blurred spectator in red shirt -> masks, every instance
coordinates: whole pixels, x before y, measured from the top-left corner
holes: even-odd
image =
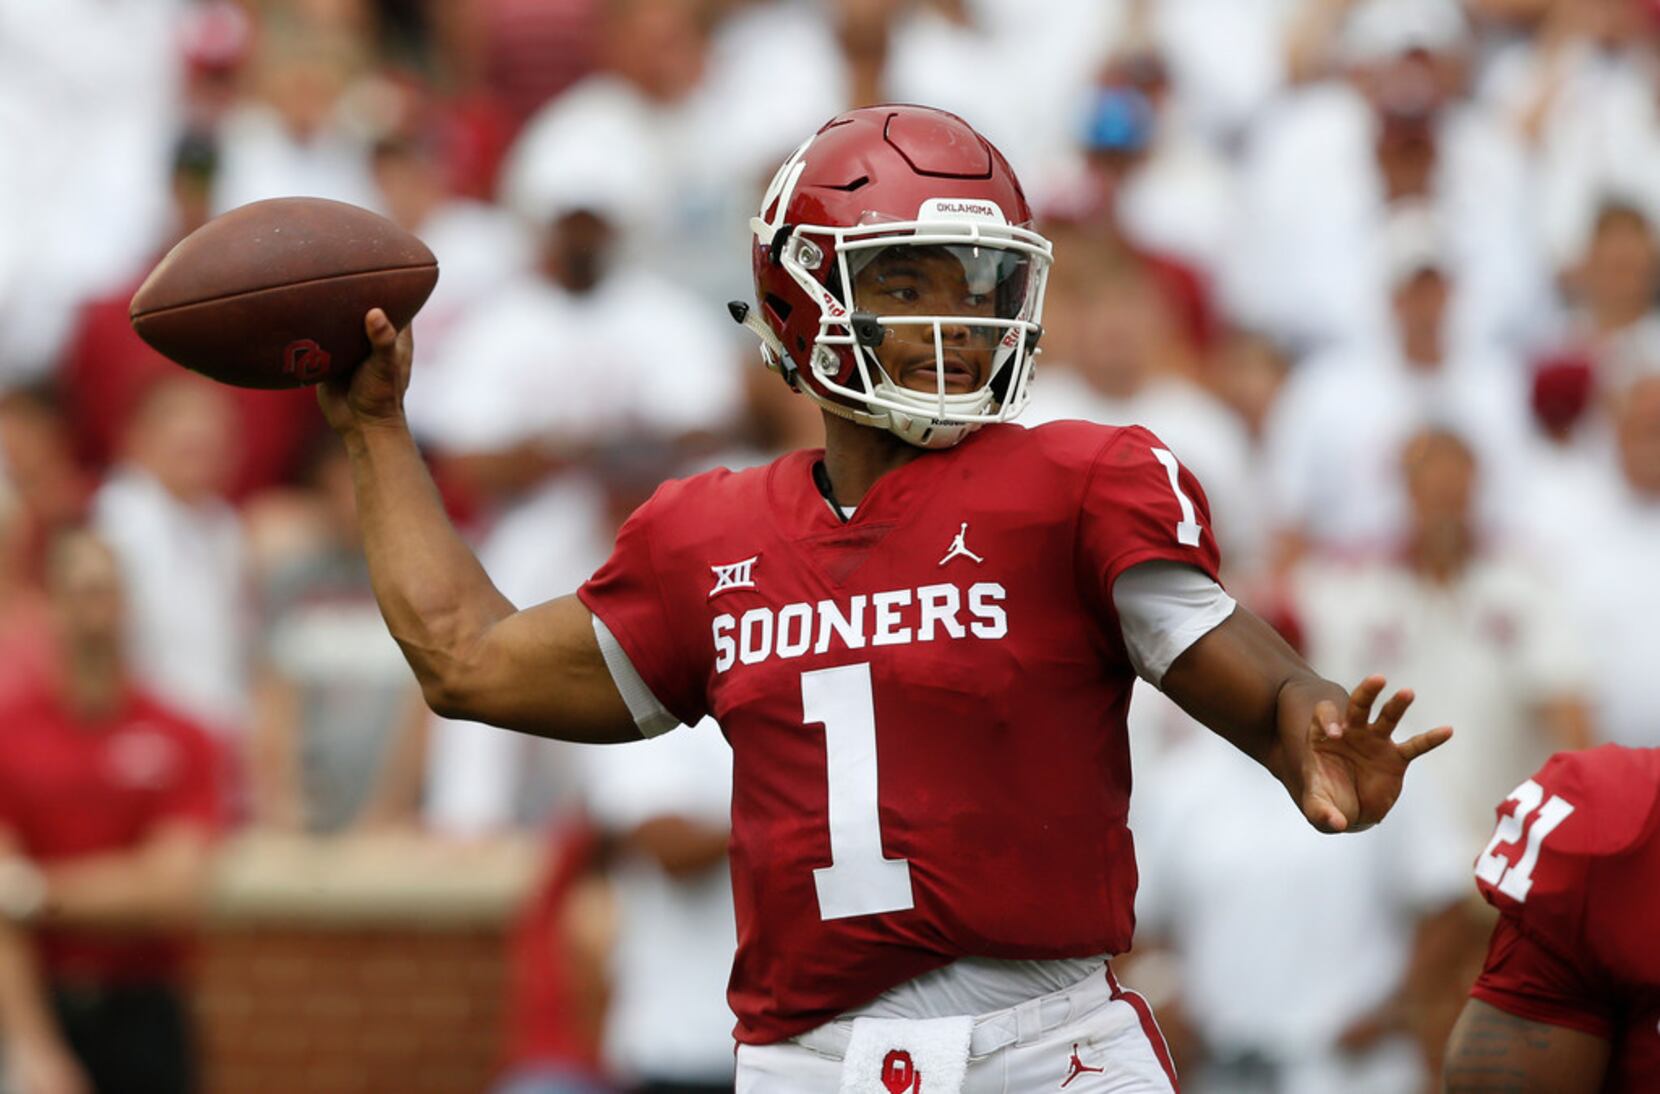
[[[207,734],[132,687],[123,660],[123,592],[119,569],[111,549],[86,532],[71,532],[55,541],[48,559],[48,585],[61,670],[0,707],[0,1032],[12,1086],[19,1094],[166,1093],[192,1089],[193,1051],[182,989],[190,931],[201,906],[219,800],[217,751]]]
[[[70,431],[58,399],[49,387],[17,388],[0,397],[0,465],[21,506],[24,570],[32,578],[38,578],[44,546],[58,530],[83,522],[93,485],[75,459]]]
[[[536,888],[520,910],[509,938],[506,1040],[502,1073],[493,1094],[618,1094],[605,1078],[601,1050],[608,997],[608,954],[614,942],[616,913],[608,886],[596,870],[602,850],[601,833],[584,822],[559,821],[551,828],[548,863]]]
[[[59,369],[58,380],[74,435],[76,454],[88,468],[100,472],[115,458],[139,398],[156,382],[179,374],[179,368],[150,348],[134,332],[129,321],[129,301],[143,278],[139,275],[110,294],[89,302],[82,310]],[[239,500],[288,476],[305,436],[319,424],[311,390],[263,391],[227,387],[223,389],[236,408],[238,451],[227,487],[228,496]],[[165,243],[169,247],[209,219],[208,193],[218,169],[218,148],[210,136],[189,132],[176,146],[172,178],[174,230]]]

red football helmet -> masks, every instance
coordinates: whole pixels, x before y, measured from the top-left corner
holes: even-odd
[[[761,338],[766,363],[831,413],[892,432],[914,445],[947,448],[984,423],[1010,420],[1026,404],[1052,247],[1028,226],[1032,215],[1020,185],[1003,156],[963,120],[947,112],[913,105],[885,105],[854,110],[833,119],[794,152],[775,175],[751,224],[758,309],[734,303],[733,314]],[[918,376],[934,390],[902,385],[901,380]]]

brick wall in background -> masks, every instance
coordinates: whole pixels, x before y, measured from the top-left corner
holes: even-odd
[[[461,843],[395,836],[320,840],[252,834],[229,841],[220,854],[212,908],[201,938],[194,991],[205,1094],[472,1094],[486,1091],[500,1064],[507,969],[505,931],[543,860],[542,841],[521,838]]]
[[[490,929],[260,927],[233,925],[211,930],[203,941],[196,994],[205,1090],[211,1094],[373,1094],[474,1094],[487,1088],[499,1063],[505,966],[502,932]]]

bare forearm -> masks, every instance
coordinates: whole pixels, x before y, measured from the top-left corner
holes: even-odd
[[[1316,674],[1270,625],[1242,607],[1222,625],[1176,660],[1164,678],[1162,688],[1196,719],[1285,781],[1288,775],[1285,739],[1300,740],[1319,703],[1328,699],[1342,705],[1348,700],[1342,688]]]
[[[1521,1019],[1473,998],[1469,1000],[1450,1038],[1441,1089],[1447,1094],[1592,1094],[1602,1088],[1609,1052],[1609,1042],[1580,1031]]]
[[[147,851],[92,856],[46,868],[47,895],[41,914],[42,922],[102,930],[139,930],[189,926],[197,920],[204,900],[209,869],[205,846],[180,846]]]
[[[7,1044],[56,1040],[58,1036],[57,1026],[47,1005],[43,983],[28,934],[12,923],[0,918],[0,1035]]]
[[[344,435],[352,463],[360,521],[374,590],[385,621],[429,696],[440,692],[461,670],[468,653],[493,624],[513,613],[514,607],[494,586],[477,560],[451,524],[413,439],[400,421],[355,429]]]
[[[299,766],[299,720],[298,701],[292,686],[269,668],[262,672],[255,689],[255,717],[249,744],[248,774],[253,818],[257,824],[284,829],[302,828],[305,818]]]
[[[1290,750],[1306,740],[1307,729],[1314,721],[1316,709],[1321,703],[1332,703],[1340,712],[1348,702],[1348,694],[1341,686],[1320,676],[1305,665],[1290,674],[1280,688],[1276,698],[1275,721],[1273,727],[1258,727],[1254,740],[1267,746],[1261,761],[1272,773],[1290,788],[1297,776],[1295,766],[1301,757],[1291,755]]]
[[[625,836],[623,843],[628,848],[652,858],[670,876],[683,877],[699,873],[725,860],[728,852],[729,833],[725,825],[717,826],[678,816],[665,816],[646,821]]]

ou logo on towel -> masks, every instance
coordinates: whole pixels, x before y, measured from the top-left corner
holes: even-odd
[[[920,1094],[922,1089],[921,1076],[916,1070],[910,1052],[896,1049],[888,1052],[883,1061],[881,1080],[886,1090],[893,1094]]]

